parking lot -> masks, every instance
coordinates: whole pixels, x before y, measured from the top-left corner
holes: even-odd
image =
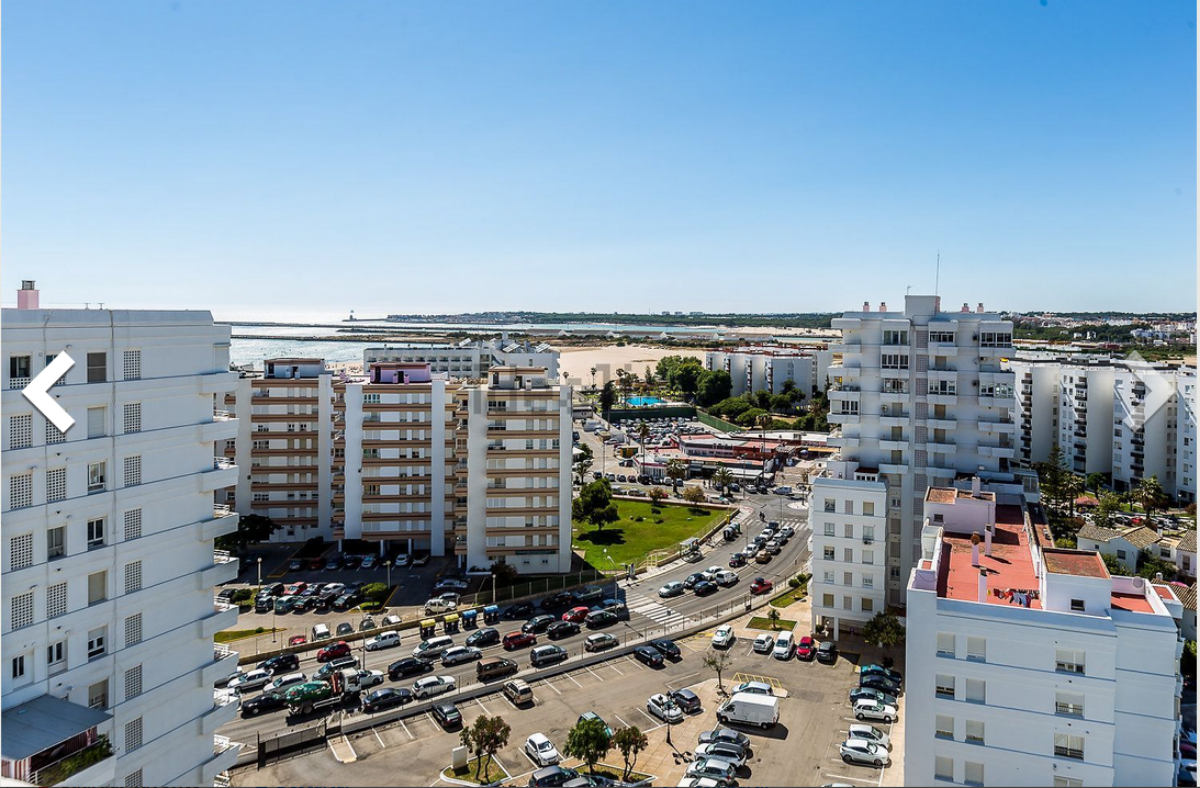
[[[596,711],[613,729],[630,724],[646,731],[651,745],[639,758],[637,770],[656,776],[655,785],[676,785],[685,773],[700,732],[716,727],[715,710],[718,700],[715,674],[701,663],[710,648],[708,632],[679,642],[683,657],[658,669],[646,667],[628,656],[533,682],[535,705],[517,709],[499,692],[459,704],[466,726],[481,714],[502,715],[513,729],[508,744],[497,757],[510,776],[510,784],[524,785],[535,767],[522,751],[528,735],[540,731],[561,749],[571,728],[583,712]],[[725,686],[755,676],[781,688],[780,724],[767,732],[749,731],[754,753],[738,774],[739,785],[781,785],[843,783],[855,785],[902,785],[903,767],[897,762],[883,769],[843,764],[837,750],[853,720],[847,690],[856,684],[856,655],[845,655],[834,665],[778,659],[751,652],[754,631],[738,629],[739,638],[729,650],[730,665],[722,675]],[[233,772],[235,785],[323,784],[395,784],[400,774],[408,784],[436,785],[458,742],[458,730],[446,732],[426,713],[339,739],[326,749],[273,763],[260,771],[251,766]],[[686,687],[699,694],[704,708],[671,727],[671,743],[667,744],[667,727],[647,712],[646,699],[652,694]],[[876,724],[891,735],[896,759],[902,751],[903,697],[900,722],[894,725]],[[606,762],[620,766],[620,755],[614,751]]]

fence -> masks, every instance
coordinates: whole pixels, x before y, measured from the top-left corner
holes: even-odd
[[[745,430],[745,428],[702,411],[697,411],[697,417],[699,421],[707,426],[727,432],[737,433]]]
[[[325,741],[329,733],[328,721],[323,719],[319,724],[297,730],[288,731],[266,739],[259,735],[257,745],[257,760],[259,768],[263,768],[270,759],[297,752],[310,748],[324,747]]]
[[[549,576],[542,579],[509,586],[493,587],[476,594],[459,597],[459,609],[511,601],[527,597],[568,589],[598,581],[606,581],[610,578],[593,568],[570,574]]]
[[[607,421],[615,425],[627,420],[635,421],[639,420],[663,418],[684,418],[691,419],[696,417],[698,411],[694,406],[677,405],[673,406],[652,406],[636,408],[615,408],[609,411]]]

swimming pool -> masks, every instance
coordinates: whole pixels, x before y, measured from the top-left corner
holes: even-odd
[[[628,404],[635,407],[649,406],[661,404],[665,402],[665,400],[656,397],[642,396],[635,396],[628,399]]]

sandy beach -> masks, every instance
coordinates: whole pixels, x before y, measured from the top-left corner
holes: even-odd
[[[642,376],[647,366],[654,369],[661,358],[673,355],[696,357],[703,363],[704,355],[703,350],[689,349],[653,348],[635,345],[609,345],[601,347],[560,347],[560,374],[565,371],[571,384],[591,386],[591,367],[597,368],[596,382],[599,386],[607,379],[615,379],[616,369],[624,369]]]

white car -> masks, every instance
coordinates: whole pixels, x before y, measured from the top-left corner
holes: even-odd
[[[863,697],[854,703],[854,714],[857,720],[861,721],[869,719],[880,720],[890,724],[897,719],[897,710],[894,706],[882,704]]]
[[[256,669],[247,672],[229,682],[228,687],[242,693],[263,688],[272,680],[272,675],[269,670],[260,669]]]
[[[682,721],[684,716],[682,711],[674,701],[666,695],[660,693],[651,696],[647,701],[647,708],[651,714],[668,723],[673,723]]]
[[[722,587],[727,587],[735,585],[739,582],[739,576],[734,572],[727,570],[721,570],[715,574],[715,582]]]
[[[345,590],[345,584],[341,583],[330,583],[321,587],[321,594],[332,593],[340,596]]]
[[[384,618],[381,625],[383,627],[398,625],[402,623],[401,617],[394,615],[389,615]]]
[[[712,637],[712,644],[714,648],[729,648],[736,641],[736,637],[731,626],[726,624],[717,628]]]
[[[872,742],[886,749],[891,749],[890,740],[889,735],[873,725],[865,724],[851,724],[849,727],[849,739],[861,739]]]
[[[690,777],[684,776],[677,785],[680,788],[724,788],[729,784],[725,781],[707,777]]]
[[[731,694],[745,693],[772,696],[774,695],[773,688],[770,684],[764,682],[754,681],[748,681],[740,684],[734,688]]]
[[[844,741],[840,748],[840,754],[844,762],[865,764],[877,767],[883,767],[888,762],[888,754],[886,749],[874,743],[861,739],[851,739]]]
[[[726,743],[709,743],[696,745],[694,752],[695,757],[718,758],[731,761],[739,768],[745,764],[746,756],[739,746]]]
[[[420,699],[425,699],[453,691],[456,687],[456,679],[451,676],[431,676],[417,680],[413,686],[412,691],[415,698]]]
[[[443,666],[447,667],[480,659],[483,653],[478,648],[465,646],[458,646],[449,649],[443,654],[441,659]]]
[[[410,557],[406,554],[402,554],[397,556],[394,562],[394,566],[399,567],[404,567],[408,566],[410,562]]]
[[[401,642],[400,633],[393,631],[388,631],[367,639],[364,645],[365,650],[371,651],[400,646]]]
[[[453,578],[443,578],[436,583],[434,589],[441,592],[452,591],[464,592],[470,587],[467,582]]]
[[[776,639],[773,654],[774,658],[782,660],[787,660],[792,658],[795,654],[796,642],[792,631],[782,631]]]
[[[729,760],[713,757],[697,757],[688,767],[685,773],[687,777],[705,777],[720,781],[731,782],[736,779],[737,765]]]
[[[539,732],[528,737],[525,744],[525,752],[537,766],[542,767],[554,765],[560,762],[561,756],[552,742],[543,734]]]
[[[662,586],[659,590],[658,595],[662,598],[667,598],[677,596],[683,594],[685,590],[682,581],[671,581]]]
[[[726,569],[724,567],[717,565],[713,565],[704,570],[704,573],[711,575],[710,580],[714,578]]]
[[[753,650],[755,653],[768,654],[772,652],[774,644],[774,639],[770,634],[764,633],[757,636],[753,643]]]
[[[370,670],[364,669],[358,671],[358,676],[361,688],[367,688],[379,685],[383,683],[386,677],[383,671],[377,670]]]

